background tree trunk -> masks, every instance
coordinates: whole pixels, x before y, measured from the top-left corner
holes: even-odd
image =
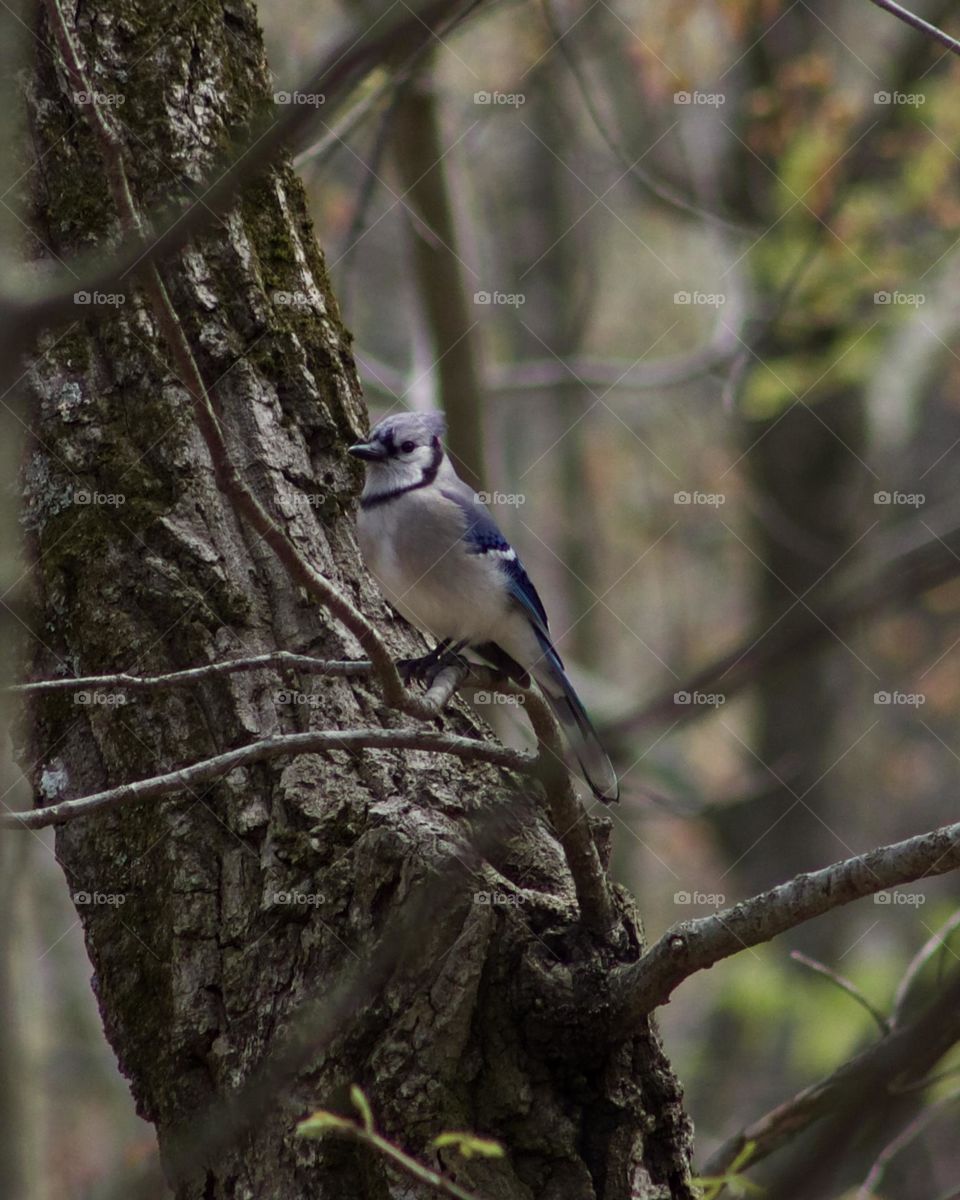
[[[467,822],[517,786],[501,772],[423,754],[331,754],[260,764],[167,802],[126,806],[63,827],[56,848],[84,925],[104,1025],[142,1114],[156,1124],[165,1164],[179,1199],[399,1196],[394,1175],[366,1150],[341,1141],[299,1142],[294,1122],[356,1081],[367,1090],[383,1132],[419,1155],[442,1129],[469,1128],[504,1140],[506,1160],[454,1164],[457,1179],[493,1198],[688,1197],[689,1128],[653,1026],[613,1048],[574,1013],[542,1015],[541,981],[556,971],[581,975],[593,999],[615,954],[579,930],[574,892],[558,843],[533,795],[512,794],[519,829],[424,926],[380,992],[327,1047],[301,1061],[299,1073],[240,1140],[194,1144],[182,1132],[239,1087],[269,1055],[305,1000],[323,997],[376,946],[390,917],[423,881],[466,850]],[[32,669],[35,677],[123,670],[162,672],[245,653],[309,647],[323,658],[354,656],[358,647],[302,594],[220,494],[183,385],[171,369],[152,314],[132,284],[112,314],[52,332],[37,349],[31,374],[32,435],[23,475],[33,562]],[[343,450],[366,426],[350,351],[296,180],[286,162],[248,184],[232,214],[162,270],[245,481],[307,556],[385,629],[393,621],[360,565],[352,524],[358,472]],[[97,90],[116,96],[136,199],[148,212],[178,185],[196,191],[246,124],[267,105],[270,90],[254,8],[247,4],[132,8],[122,0],[97,0],[79,10],[79,33]],[[390,724],[395,719],[368,684],[265,672],[211,680],[197,688],[113,697],[50,695],[33,704],[21,754],[44,798],[78,796],[199,759],[267,734],[322,727]],[[34,225],[48,252],[64,258],[117,230],[98,148],[47,48],[54,41],[42,23],[28,105],[36,169],[29,177]],[[623,897],[624,958],[636,957],[641,934]],[[511,893],[523,903],[498,907],[474,902],[474,891]],[[459,707],[443,720],[462,732],[475,727]],[[397,651],[412,649],[410,635],[392,625]]]

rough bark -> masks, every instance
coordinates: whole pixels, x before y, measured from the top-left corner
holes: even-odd
[[[359,1146],[295,1139],[293,1125],[314,1107],[336,1105],[351,1082],[365,1087],[384,1133],[429,1159],[428,1140],[444,1129],[469,1128],[502,1139],[510,1153],[503,1161],[446,1163],[461,1182],[492,1198],[686,1198],[690,1134],[677,1086],[649,1021],[610,1051],[578,1011],[543,1011],[547,976],[568,972],[595,1010],[607,969],[640,954],[641,934],[626,897],[618,951],[584,936],[560,847],[534,793],[501,771],[420,753],[330,753],[256,765],[182,797],[104,812],[62,828],[56,847],[72,893],[116,899],[79,905],[104,1024],[142,1115],[156,1124],[163,1160],[178,1200],[330,1198],[422,1195]],[[132,283],[116,312],[51,332],[37,349],[30,378],[32,438],[24,463],[25,514],[33,563],[33,677],[125,670],[161,673],[234,655],[307,648],[328,659],[356,655],[351,639],[300,593],[226,502],[150,311]],[[246,482],[308,557],[408,653],[414,644],[378,596],[359,562],[352,522],[359,475],[343,449],[366,425],[352,358],[298,183],[286,162],[248,184],[229,218],[162,269]],[[117,94],[136,198],[147,212],[177,185],[196,190],[270,94],[254,8],[245,3],[137,6],[126,0],[97,0],[80,7],[77,27],[98,91]],[[23,750],[40,801],[83,795],[227,750],[272,732],[392,723],[371,682],[264,671],[213,678],[196,687],[83,704],[59,692],[32,701]],[[33,144],[32,218],[43,242],[61,258],[117,233],[97,144],[75,110],[41,22],[37,65],[26,95]],[[311,1050],[238,1139],[208,1140],[203,1119],[261,1069],[307,1000],[322,1002],[381,945],[394,915],[457,855],[466,862],[462,878],[394,959],[374,997],[325,1045]],[[469,859],[469,824],[506,797],[517,815],[511,834]],[[457,708],[443,720],[456,732],[477,732],[468,711]],[[509,893],[519,902],[500,906],[474,902],[474,891]],[[124,498],[122,503],[78,502],[77,491]]]

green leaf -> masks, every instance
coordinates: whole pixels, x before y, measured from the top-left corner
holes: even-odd
[[[351,1099],[361,1116],[364,1128],[369,1133],[375,1132],[372,1110],[365,1094],[357,1084],[351,1085],[350,1094]]]
[[[438,1149],[453,1148],[464,1157],[469,1159],[474,1156],[496,1158],[504,1156],[504,1149],[496,1140],[481,1138],[471,1133],[463,1132],[444,1132],[433,1139],[432,1145]]]
[[[295,1131],[297,1135],[306,1137],[317,1138],[330,1130],[355,1128],[355,1122],[325,1110],[318,1110],[309,1117],[298,1123]]]

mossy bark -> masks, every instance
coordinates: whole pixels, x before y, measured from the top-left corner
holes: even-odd
[[[56,848],[82,918],[105,1028],[142,1114],[154,1123],[178,1200],[376,1197],[418,1194],[363,1148],[337,1141],[303,1142],[292,1133],[296,1120],[357,1081],[368,1093],[383,1131],[412,1152],[433,1157],[428,1140],[443,1129],[468,1128],[502,1139],[510,1153],[503,1161],[447,1163],[461,1182],[493,1198],[688,1197],[689,1126],[652,1024],[613,1047],[571,1012],[572,1037],[557,1035],[565,1017],[543,1012],[542,983],[553,970],[582,976],[593,1002],[613,953],[580,935],[573,888],[557,841],[534,795],[514,794],[521,829],[431,921],[377,998],[267,1106],[267,1115],[239,1141],[174,1160],[174,1133],[234,1092],[266,1058],[305,999],[319,997],[376,946],[388,914],[462,845],[467,821],[519,785],[496,771],[423,754],[330,754],[251,768],[165,802],[108,811],[60,829]],[[71,328],[51,331],[36,350],[30,377],[32,436],[24,467],[25,513],[32,557],[32,669],[36,676],[128,670],[159,673],[239,654],[308,647],[325,658],[356,655],[351,639],[301,593],[218,492],[208,456],[152,315],[132,280],[121,303],[97,320],[81,307]],[[245,479],[305,554],[378,623],[400,652],[414,646],[360,567],[352,520],[359,473],[343,449],[366,425],[350,350],[297,180],[285,162],[248,185],[231,215],[161,268]],[[99,92],[117,96],[135,195],[147,212],[176,189],[196,189],[268,99],[270,90],[254,9],[243,2],[157,5],[98,0],[79,9],[79,34]],[[368,683],[258,672],[150,694],[45,698],[34,705],[23,749],[39,798],[77,796],[217,753],[258,736],[312,727],[377,726],[394,721]],[[48,252],[63,258],[117,233],[98,146],[75,109],[40,26],[39,59],[26,96],[37,167],[30,177],[33,223]],[[628,902],[621,896],[627,951],[634,958],[640,943]],[[476,904],[473,890],[512,892],[523,904]],[[456,706],[443,722],[463,733],[477,726]]]

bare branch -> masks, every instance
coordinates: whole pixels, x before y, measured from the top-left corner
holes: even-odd
[[[555,830],[561,843],[575,886],[583,920],[586,927],[600,934],[607,934],[614,928],[617,918],[606,876],[594,841],[585,810],[578,800],[564,761],[561,735],[556,719],[540,695],[532,691],[524,693],[525,708],[538,741],[539,757],[536,773],[544,787]]]
[[[922,33],[943,45],[955,54],[960,54],[960,41],[952,37],[938,27],[928,22],[919,16],[911,12],[893,0],[869,0],[876,6],[893,15],[916,30]]]
[[[25,694],[119,688],[132,691],[147,691],[167,687],[190,686],[210,678],[252,670],[275,668],[289,668],[305,674],[317,674],[330,677],[361,677],[373,674],[373,664],[368,660],[323,660],[289,651],[276,651],[263,654],[226,660],[156,676],[144,676],[122,673],[40,680],[11,685],[3,690],[8,693]],[[450,674],[448,667],[438,674],[430,690],[420,702],[432,710],[444,708],[454,691],[465,686],[510,692],[517,691],[506,677],[491,667],[469,662],[469,670]]]
[[[870,1015],[878,1026],[880,1033],[884,1035],[889,1032],[890,1026],[888,1019],[875,1007],[861,990],[849,980],[822,963],[797,950],[792,950],[791,958],[828,979],[863,1007]]]
[[[372,663],[368,660],[327,661],[288,651],[278,651],[259,655],[226,660],[202,666],[155,676],[141,676],[124,673],[71,677],[26,682],[9,686],[3,691],[16,694],[28,694],[95,689],[122,688],[133,691],[145,691],[165,687],[188,686],[211,678],[245,671],[277,667],[293,668],[303,673],[339,677],[368,675],[372,673]]]
[[[674,989],[691,975],[749,947],[766,942],[788,930],[843,905],[894,886],[945,873],[960,866],[960,822],[834,864],[816,872],[801,875],[766,892],[710,916],[672,927],[635,963],[618,970],[611,989],[611,1029],[613,1037],[624,1035],[660,1004],[666,1003]]]
[[[953,1092],[930,1105],[922,1111],[886,1145],[874,1162],[867,1176],[856,1194],[854,1200],[871,1200],[879,1194],[878,1190],[887,1167],[894,1157],[904,1149],[921,1134],[941,1113],[947,1107],[956,1103],[960,1097],[960,1093]]]
[[[538,740],[538,755],[529,755],[491,743],[415,730],[378,730],[314,731],[265,739],[176,771],[47,807],[0,817],[0,827],[37,828],[60,823],[131,800],[157,798],[218,777],[237,766],[280,755],[333,749],[398,748],[427,750],[536,773],[544,787],[555,828],[571,870],[585,925],[604,933],[613,927],[615,919],[605,876],[585,814],[575,794],[565,762],[560,732],[547,705],[538,694],[513,684],[494,669],[461,660],[441,668],[424,697],[418,700],[418,715],[437,716],[460,687],[484,688],[520,697]],[[286,666],[311,673],[342,677],[373,673],[373,664],[367,661],[325,661],[281,651],[150,677],[121,674],[32,682],[11,689],[20,693],[121,687],[136,690],[195,684],[209,678],[249,669]]]
[[[907,1006],[913,995],[915,986],[924,967],[937,951],[943,949],[948,938],[960,925],[960,908],[942,926],[931,935],[910,962],[899,984],[894,997],[891,1021],[895,1027],[903,1022]]]
[[[278,757],[335,750],[384,749],[419,750],[451,754],[466,760],[484,762],[528,773],[538,766],[538,757],[492,743],[430,731],[403,729],[357,729],[337,731],[311,731],[266,738],[171,772],[118,786],[98,793],[23,812],[8,813],[0,816],[0,826],[35,829],[60,824],[103,809],[138,800],[157,799],[219,779],[235,769]]]
[[[794,1140],[801,1132],[825,1117],[853,1109],[861,1098],[868,1096],[886,1101],[893,1093],[904,1090],[901,1082],[926,1077],[930,1068],[960,1039],[960,979],[955,979],[911,1025],[896,1030],[845,1063],[834,1072],[770,1111],[721,1145],[704,1166],[704,1174],[717,1175],[727,1170],[749,1143],[755,1144],[748,1165],[752,1166]]]

